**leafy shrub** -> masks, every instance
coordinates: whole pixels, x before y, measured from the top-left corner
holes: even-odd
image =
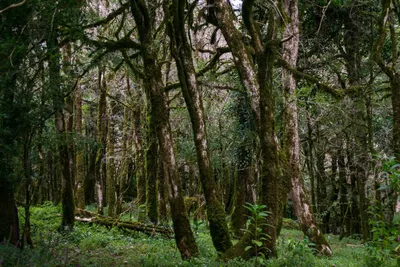
[[[383,267],[390,266],[391,260],[390,254],[389,250],[383,249],[378,248],[373,246],[368,246],[365,253],[364,260],[364,265],[362,266],[369,267]]]

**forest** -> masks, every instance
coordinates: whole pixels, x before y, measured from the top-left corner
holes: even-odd
[[[0,266],[393,266],[400,266],[400,0],[47,0],[0,0]]]

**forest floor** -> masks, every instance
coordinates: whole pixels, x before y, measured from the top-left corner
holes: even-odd
[[[206,266],[254,266],[254,259],[248,262],[238,259],[225,263],[216,260],[217,256],[210,237],[204,223],[199,223],[193,226],[200,252],[200,256],[190,261],[181,260],[179,252],[176,248],[174,240],[160,236],[149,236],[145,234],[115,228],[109,229],[105,227],[80,222],[76,222],[74,230],[69,233],[60,234],[57,230],[60,223],[60,207],[54,206],[50,203],[41,206],[31,208],[32,236],[34,243],[34,248],[26,248],[22,251],[6,244],[0,244],[0,266],[108,266]],[[335,256],[329,258],[315,255],[300,231],[295,230],[283,229],[278,242],[279,256],[275,259],[266,261],[266,266],[308,267],[317,266],[325,267],[330,266],[334,267],[345,266],[351,267],[362,266],[396,266],[396,261],[385,252],[363,244],[357,239],[344,238],[340,241],[337,235],[327,235]],[[21,221],[23,220],[21,211]]]

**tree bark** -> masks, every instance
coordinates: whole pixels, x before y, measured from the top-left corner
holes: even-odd
[[[115,148],[114,146],[115,140],[114,120],[113,118],[114,114],[113,105],[114,105],[113,101],[109,101],[108,116],[107,144],[106,166],[107,170],[106,177],[106,184],[107,190],[106,188],[107,195],[106,195],[108,211],[108,217],[112,217],[116,216],[116,205],[117,195],[116,197],[117,189],[116,191],[117,184],[115,172],[115,156],[114,152]]]
[[[250,91],[251,97],[252,108],[255,115],[256,127],[260,141],[261,155],[261,170],[260,174],[261,188],[260,203],[267,205],[267,209],[270,213],[267,219],[267,224],[264,228],[265,233],[269,235],[269,239],[264,242],[264,246],[268,252],[268,256],[276,256],[276,249],[277,227],[279,213],[278,206],[278,160],[277,145],[275,137],[274,103],[273,84],[273,71],[276,47],[263,45],[260,31],[253,19],[252,9],[254,1],[244,1],[242,7],[243,20],[248,31],[252,39],[252,47],[254,50],[254,57],[257,64],[257,72],[253,62],[245,47],[241,34],[234,25],[235,18],[234,13],[228,0],[216,0],[213,7],[218,26],[221,30],[226,41],[232,53],[236,68],[238,72],[242,82],[246,89]],[[242,240],[224,255],[225,258],[236,257],[244,254],[243,247],[244,242],[248,242],[252,239],[245,235]],[[274,40],[276,37],[276,21],[273,13],[271,12],[266,36],[267,40]]]
[[[188,259],[197,256],[199,252],[189,221],[185,207],[181,183],[175,156],[174,147],[169,119],[168,103],[165,95],[160,65],[157,60],[157,55],[154,46],[155,46],[153,33],[154,35],[155,7],[155,3],[152,1],[147,2],[139,0],[131,0],[131,11],[137,26],[141,48],[140,50],[143,61],[145,74],[144,75],[144,87],[147,92],[151,106],[151,113],[152,119],[155,119],[156,131],[163,163],[165,170],[166,179],[168,182],[169,200],[171,208],[171,212],[174,228],[176,243],[183,259]]]
[[[309,237],[310,241],[316,244],[316,247],[319,252],[325,255],[332,256],[332,251],[323,234],[318,227],[303,187],[303,182],[301,177],[300,164],[300,145],[298,129],[298,124],[297,101],[295,92],[296,86],[296,81],[294,75],[286,69],[282,69],[282,83],[285,109],[285,136],[286,152],[290,167],[290,173],[292,189],[291,194],[295,213],[298,219],[301,228],[304,234]],[[298,4],[298,0],[283,0],[283,6],[286,14],[290,21],[286,26],[283,35],[283,39],[291,38],[283,44],[283,59],[288,62],[291,66],[295,67],[297,62],[299,42],[299,29]]]
[[[145,199],[146,207],[146,212],[147,216],[152,223],[157,224],[158,220],[158,205],[157,176],[157,171],[158,149],[158,145],[157,140],[155,120],[152,116],[150,111],[148,111],[149,115],[148,114],[147,137],[147,141],[148,147],[146,151],[146,174],[145,181],[142,181],[146,191]],[[139,183],[138,188],[139,190]]]
[[[193,63],[192,49],[186,37],[185,23],[185,11],[186,1],[178,0],[174,0],[173,2],[171,15],[173,19],[169,26],[169,33],[171,41],[171,47],[172,55],[175,59],[178,71],[178,75],[186,105],[188,109],[191,121],[200,177],[206,202],[207,218],[209,222],[210,232],[214,246],[218,252],[224,252],[232,246],[230,236],[225,217],[226,215],[221,200],[221,194],[218,190],[214,177],[211,164],[203,104],[202,99],[198,85],[195,69]],[[164,12],[168,15],[169,9],[168,2],[165,2]]]
[[[61,81],[60,66],[61,54],[58,45],[57,39],[51,34],[48,40],[48,53],[50,54],[49,67],[50,88],[53,95],[53,104],[55,116],[55,126],[58,137],[58,149],[62,178],[62,216],[61,231],[67,228],[72,229],[74,224],[74,208],[75,210],[72,180],[70,169],[70,155],[68,149],[68,141],[63,111],[64,103],[64,93],[60,86]]]
[[[393,127],[392,131],[393,139],[393,151],[397,162],[400,162],[400,74],[398,71],[398,65],[397,61],[398,57],[398,43],[397,45],[398,36],[394,27],[395,17],[394,13],[396,11],[392,9],[391,0],[381,0],[382,10],[379,21],[379,34],[374,45],[373,56],[374,60],[384,73],[388,76],[392,93],[391,96],[393,115]],[[387,29],[388,25],[390,30],[390,34],[392,58],[390,59],[388,63],[384,62],[381,54],[387,34]]]
[[[106,182],[106,164],[105,157],[106,153],[107,137],[107,101],[106,97],[107,93],[107,86],[105,80],[104,74],[104,70],[99,67],[98,80],[98,89],[99,91],[97,127],[97,142],[96,167],[96,182],[97,204],[97,211],[100,215],[104,215],[104,197],[106,196],[105,192]]]
[[[85,207],[85,189],[84,191],[85,186],[84,181],[85,183],[84,162],[84,150],[82,146],[80,146],[75,149],[76,162],[75,181],[75,186],[76,190],[75,195],[77,208],[84,209]],[[82,87],[78,84],[76,89],[75,96],[75,132],[79,137],[82,133]]]
[[[133,138],[135,169],[136,185],[137,199],[139,210],[139,215],[138,220],[143,222],[146,218],[145,206],[146,204],[146,176],[151,175],[152,171],[151,165],[148,165],[147,154],[151,158],[152,154],[156,152],[150,150],[152,144],[149,143],[149,148],[146,152],[146,162],[144,156],[143,140],[141,132],[142,122],[141,108],[138,100],[133,111]],[[149,142],[155,142],[155,132],[150,132],[151,117],[149,107],[147,108],[148,124],[149,124],[147,129],[148,137]],[[148,107],[151,104],[147,103]]]

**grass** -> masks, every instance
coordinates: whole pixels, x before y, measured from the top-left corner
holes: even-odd
[[[32,234],[35,244],[35,248],[26,248],[22,251],[6,244],[0,244],[0,266],[95,266],[150,266],[209,266],[213,267],[226,266],[253,266],[253,261],[245,262],[237,258],[227,263],[216,261],[217,256],[205,224],[201,224],[196,232],[196,237],[200,252],[200,256],[190,261],[182,261],[173,239],[169,239],[159,236],[151,237],[141,233],[120,230],[115,228],[109,229],[104,227],[77,222],[73,231],[67,234],[60,234],[57,230],[61,220],[59,208],[47,203],[41,207],[32,207]],[[334,256],[330,258],[314,255],[312,250],[304,240],[301,232],[297,230],[283,229],[278,242],[279,254],[278,258],[267,261],[267,266],[292,266],[303,267],[319,266],[323,267],[330,266],[356,267],[369,266],[377,267],[382,266],[396,266],[394,259],[387,258],[385,254],[361,244],[358,240],[345,238],[340,241],[337,236],[331,235],[327,236],[334,252]]]

